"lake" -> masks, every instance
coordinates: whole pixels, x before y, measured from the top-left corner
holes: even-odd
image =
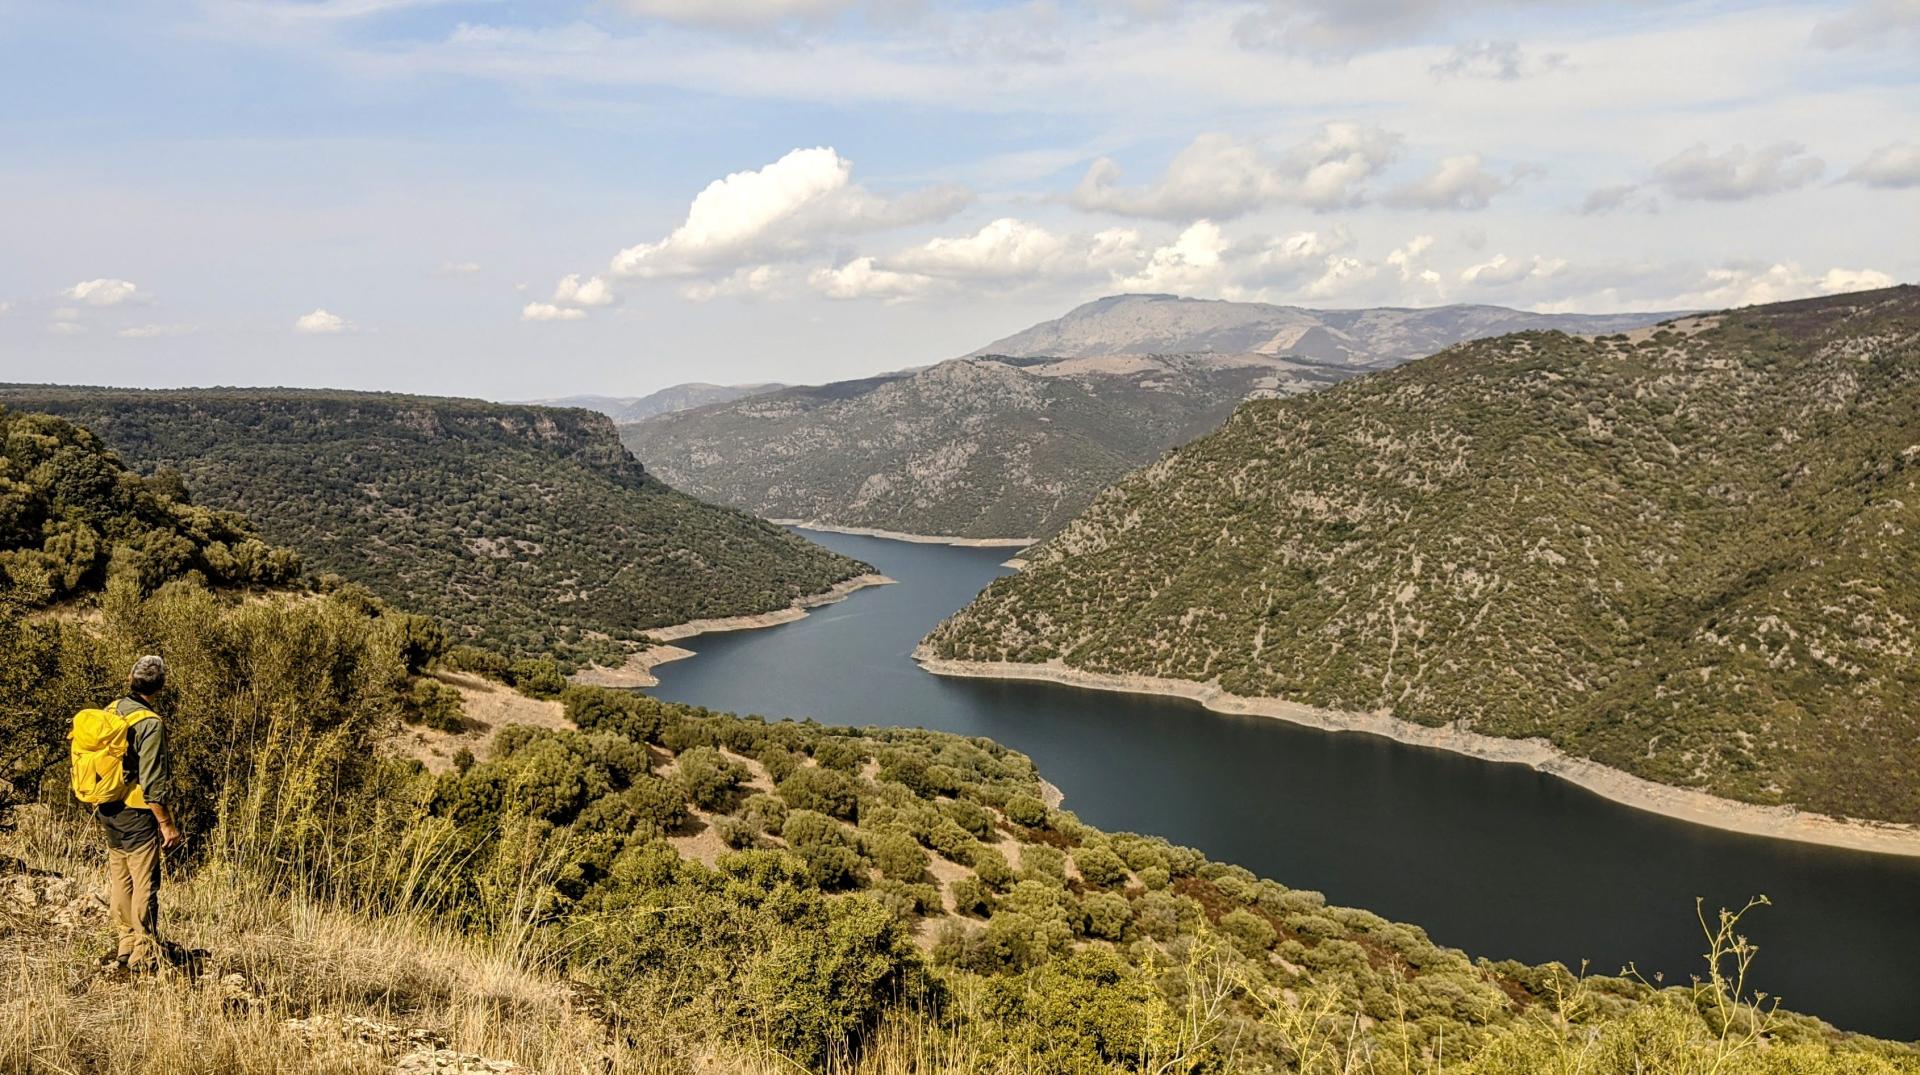
[[[1736,908],[1758,893],[1775,901],[1744,922],[1759,947],[1757,986],[1841,1027],[1904,1040],[1920,1039],[1920,859],[1868,854],[1722,832],[1633,810],[1523,766],[1491,763],[1362,734],[1321,732],[1272,719],[1215,714],[1185,700],[1116,694],[1049,684],[941,678],[922,671],[909,657],[919,638],[1001,573],[1009,550],[957,548],[803,530],[818,543],[871,563],[900,584],[870,589],[779,628],[699,636],[683,643],[698,656],[659,667],[656,697],[723,710],[852,725],[904,725],[991,738],[1030,755],[1080,818],[1101,828],[1156,834],[1287,884],[1425,928],[1435,941],[1490,958],[1561,962],[1611,974],[1632,963],[1647,977],[1682,982],[1705,967],[1694,899]]]

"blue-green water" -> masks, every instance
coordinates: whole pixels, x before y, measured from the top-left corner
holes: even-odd
[[[935,677],[909,659],[918,639],[1000,573],[1006,550],[952,548],[808,531],[808,538],[874,564],[900,585],[869,589],[787,626],[693,638],[695,657],[660,667],[656,696],[716,709],[855,725],[911,725],[994,739],[1029,754],[1083,820],[1103,828],[1157,834],[1286,883],[1426,928],[1435,940],[1480,956],[1581,964],[1610,974],[1628,963],[1678,982],[1703,968],[1694,897],[1733,907],[1762,892],[1774,900],[1745,923],[1759,946],[1758,986],[1847,1029],[1904,1039],[1920,1038],[1920,859],[1862,854],[1721,832],[1630,809],[1522,766],[1490,763],[1365,735],[1326,733],[1270,719],[1219,715],[1185,701],[1040,684]]]

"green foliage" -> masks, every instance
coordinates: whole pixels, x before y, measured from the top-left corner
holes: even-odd
[[[1036,797],[1029,795],[1016,795],[1007,801],[1004,811],[1009,821],[1025,827],[1041,827],[1047,822],[1047,811],[1045,805]]]
[[[504,956],[548,966],[606,997],[610,1009],[707,1050],[715,1033],[780,1053],[801,1070],[824,1070],[875,1042],[887,1013],[925,1012],[928,1056],[952,1047],[980,1059],[979,1070],[1068,1072],[1277,1070],[1429,1075],[1438,1067],[1479,1075],[1542,1070],[1621,1075],[1915,1075],[1911,1049],[1848,1037],[1755,1000],[1745,983],[1754,950],[1736,913],[1708,926],[1709,980],[1667,991],[1633,979],[1577,978],[1561,968],[1473,962],[1410,928],[1276,884],[1151,837],[1101,834],[1063,813],[1015,838],[1068,843],[1084,873],[1107,852],[1168,887],[1144,892],[1063,885],[1064,851],[1038,842],[1019,846],[1026,876],[1015,881],[1003,855],[901,782],[812,765],[794,790],[836,803],[848,792],[865,827],[770,796],[710,796],[716,833],[740,847],[707,866],[682,857],[663,836],[689,833],[688,787],[734,763],[724,755],[914,758],[971,802],[1004,803],[1040,788],[1030,761],[993,744],[914,729],[836,729],[729,717],[620,692],[573,686],[562,697],[579,730],[501,726],[484,761],[465,756],[445,775],[382,758],[381,744],[414,702],[420,626],[352,586],[236,600],[188,578],[145,595],[132,575],[111,575],[95,617],[31,615],[25,601],[0,601],[0,797],[30,797],[43,780],[52,803],[65,804],[62,734],[72,710],[110,698],[134,653],[161,651],[174,669],[161,699],[177,754],[173,807],[190,836],[186,858],[223,880],[235,873],[373,915],[398,907],[486,937]],[[939,888],[908,870],[927,861],[916,843],[945,831],[967,841],[976,872],[946,886],[963,919],[943,913]],[[911,918],[936,918],[933,971],[908,940]],[[678,753],[671,782],[650,772],[662,751]],[[889,876],[871,884],[863,842]],[[757,846],[771,829],[786,847]]]
[[[506,670],[505,681],[522,692],[536,698],[557,698],[566,688],[567,682],[563,673],[555,661],[547,658],[525,658],[511,662]]]
[[[22,386],[0,390],[0,402],[52,412],[84,424],[139,468],[171,467],[209,508],[169,506],[115,488],[112,474],[61,458],[65,486],[134,499],[178,520],[144,538],[125,535],[111,513],[63,520],[35,545],[33,564],[64,592],[99,577],[120,547],[126,568],[152,584],[192,567],[212,580],[270,584],[297,574],[295,560],[260,543],[214,507],[242,511],[260,521],[267,539],[296,549],[310,567],[364,584],[384,600],[459,628],[459,635],[514,655],[617,661],[652,628],[704,618],[771,611],[866,571],[863,566],[744,514],[698,502],[661,484],[622,448],[609,419],[587,411],[384,394],[230,389],[147,391]],[[42,518],[10,474],[0,485],[0,548],[23,544],[7,532]],[[41,467],[45,439],[63,437],[35,426],[5,451],[13,466]]]
[[[436,680],[429,678],[419,678],[414,681],[406,699],[404,713],[406,721],[455,734],[466,731],[470,725],[464,715],[462,698],[458,691]],[[409,662],[405,642],[401,645],[403,665]]]
[[[1118,854],[1108,847],[1101,845],[1090,845],[1076,849],[1072,856],[1073,863],[1084,880],[1091,885],[1104,888],[1124,880],[1127,875],[1127,864]]]
[[[727,758],[717,749],[710,747],[693,747],[681,752],[677,758],[676,779],[694,805],[704,810],[722,810],[730,806],[742,781],[749,775],[743,767]]]
[[[905,882],[916,882],[925,876],[929,858],[913,835],[897,830],[892,830],[867,837],[865,848],[867,855],[886,877]]]
[[[1911,625],[1920,621],[1920,565],[1910,535],[1920,531],[1920,458],[1911,451],[1920,396],[1920,289],[1906,287],[1728,311],[1640,343],[1535,332],[1474,342],[1312,395],[1246,402],[1222,428],[1113,486],[1058,538],[1030,552],[1026,571],[996,581],[927,640],[938,656],[977,661],[1062,662],[1087,672],[1217,683],[1227,691],[1515,738],[1547,737],[1559,750],[1653,780],[1752,802],[1900,822],[1920,822],[1920,768],[1909,763],[1920,728],[1920,679],[1911,656]]]
[[[191,505],[176,477],[165,481],[146,479],[131,471],[90,432],[52,415],[17,413],[0,406],[0,589],[26,605],[42,605],[101,592],[111,579],[124,579],[142,595],[189,574],[216,586],[276,586],[296,579],[300,572],[299,558],[289,550],[267,546],[240,515]]]
[[[857,787],[854,778],[838,770],[816,767],[806,767],[797,770],[777,784],[778,795],[793,809],[819,812],[833,818],[851,819],[857,814],[859,804]]]
[[[449,647],[442,658],[442,663],[451,670],[473,673],[489,679],[506,682],[511,660],[498,652],[469,644],[460,644]]]

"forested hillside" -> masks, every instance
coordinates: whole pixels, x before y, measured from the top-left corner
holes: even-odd
[[[780,392],[673,414],[622,427],[623,442],[667,480],[699,495],[768,517],[965,538],[1023,538],[1047,532],[1070,520],[1099,489],[1160,452],[1214,427],[1251,391],[1295,393],[1333,382],[1344,372],[1269,357],[1195,355],[1063,361],[988,358],[951,361],[920,371]]]
[[[140,469],[172,468],[206,504],[244,512],[258,520],[267,539],[295,548],[313,572],[338,574],[397,604],[439,617],[476,640],[514,652],[610,658],[647,629],[695,619],[770,611],[866,571],[865,567],[739,512],[704,504],[657,481],[621,447],[610,419],[591,412],[438,398],[279,390],[138,391],[20,386],[0,389],[0,403],[57,413],[88,426]]]
[[[934,653],[960,660],[1054,662],[1082,670],[1217,683],[1226,690],[1520,738],[1544,736],[1565,752],[1652,779],[1758,803],[1787,803],[1857,818],[1920,821],[1920,674],[1914,634],[1920,600],[1920,289],[1904,287],[1685,318],[1655,330],[1590,339],[1539,331],[1472,343],[1308,397],[1245,404],[1224,427],[1111,488],[1080,518],[929,637]]]

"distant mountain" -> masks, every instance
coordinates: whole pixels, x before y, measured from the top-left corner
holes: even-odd
[[[1658,329],[1590,339],[1537,331],[1471,343],[1307,397],[1245,403],[1223,427],[1108,489],[1081,517],[1028,555],[1028,570],[994,584],[928,639],[935,656],[1217,683],[1223,690],[1514,738],[1546,737],[1562,751],[1650,779],[1743,800],[1873,819],[1920,822],[1920,686],[1914,633],[1920,601],[1920,288],[1904,287],[1686,318]]]
[[[739,512],[704,503],[665,486],[623,449],[608,417],[584,410],[383,394],[241,389],[150,391],[0,385],[0,405],[54,413],[84,425],[140,469],[173,468],[208,506],[244,511],[259,520],[263,538],[296,549],[310,568],[356,581],[404,608],[438,616],[482,641],[512,652],[615,657],[647,630],[690,620],[771,611],[866,571],[866,567]]]
[[[795,388],[659,417],[621,429],[624,443],[668,481],[692,493],[770,518],[964,538],[1017,538],[1049,534],[1083,508],[1101,488],[1173,447],[1213,429],[1248,395],[1293,395],[1458,342],[1492,325],[1550,325],[1578,331],[1608,331],[1649,324],[1660,315],[1544,316],[1491,307],[1448,307],[1435,310],[1311,311],[1257,304],[1206,302],[1161,296],[1120,296],[1084,305],[1066,316],[991,345],[986,353],[925,368],[817,387]]]
[[[776,383],[741,385],[718,385],[699,382],[690,382],[672,386],[642,397],[617,397],[585,395],[538,401],[541,405],[584,408],[605,414],[618,423],[638,421],[659,415],[776,391],[787,386]]]
[[[1083,305],[1060,317],[989,344],[973,354],[1076,357],[1148,353],[1251,353],[1289,357],[1355,369],[1385,368],[1466,340],[1527,330],[1551,330],[1595,334],[1626,330],[1678,315],[1669,313],[1591,315],[1539,314],[1494,306],[1454,305],[1431,308],[1387,308],[1323,310],[1265,304],[1192,299],[1160,294],[1131,294],[1106,297]]]

